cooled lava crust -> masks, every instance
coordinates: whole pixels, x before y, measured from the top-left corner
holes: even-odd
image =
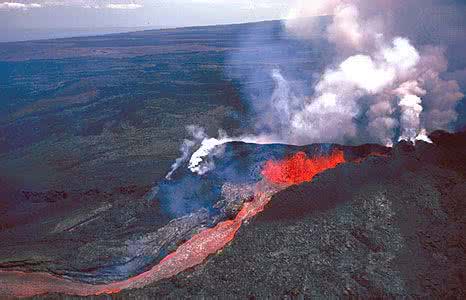
[[[284,297],[309,297],[328,298],[345,296],[350,297],[402,297],[465,298],[464,278],[466,267],[465,250],[466,196],[466,133],[450,134],[443,132],[436,132],[431,135],[434,144],[419,142],[415,147],[406,143],[397,144],[389,157],[372,157],[360,163],[348,163],[318,175],[313,181],[290,187],[274,196],[262,213],[240,229],[231,245],[205,263],[172,278],[141,289],[124,291],[114,298],[151,297],[186,298],[196,297],[243,298]]]
[[[228,298],[275,297],[393,297],[447,297],[464,298],[465,244],[464,236],[466,181],[466,133],[451,134],[436,131],[431,137],[435,144],[420,142],[415,146],[402,142],[389,151],[377,145],[367,145],[356,148],[328,145],[326,151],[343,150],[347,162],[319,174],[309,182],[293,185],[274,195],[264,210],[241,227],[230,244],[203,263],[172,277],[138,289],[125,290],[111,296],[118,299],[162,297],[175,298],[208,297]],[[279,145],[266,146],[231,144],[222,165],[218,166],[217,176],[233,164],[241,164],[236,175],[258,176],[254,161],[275,160],[303,151],[311,157],[324,146],[294,147]],[[60,300],[64,295],[53,294],[40,297]],[[377,156],[367,156],[375,152]]]

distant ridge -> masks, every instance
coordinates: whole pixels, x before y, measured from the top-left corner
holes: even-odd
[[[239,23],[220,24],[202,25],[193,25],[178,27],[165,27],[167,28],[150,26],[136,27],[113,27],[91,28],[62,28],[54,29],[42,28],[38,29],[30,28],[11,28],[0,33],[0,43],[31,42],[31,41],[48,40],[68,38],[89,37],[117,34],[132,33],[147,31],[157,31],[191,29],[200,29],[212,27],[224,27],[238,25],[248,25],[264,23],[277,22],[282,20],[264,20],[262,21]]]

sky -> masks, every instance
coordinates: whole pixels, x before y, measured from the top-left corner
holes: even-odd
[[[193,25],[202,25],[236,23],[281,18],[286,10],[286,1],[274,0],[169,0],[10,0],[6,1],[0,0],[0,26],[3,30],[23,28],[32,29],[83,28],[134,27],[179,27]]]

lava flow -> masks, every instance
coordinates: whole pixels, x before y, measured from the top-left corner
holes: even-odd
[[[333,168],[342,163],[346,162],[343,151],[336,150],[328,156],[320,156],[309,158],[307,156],[304,152],[299,152],[292,156],[282,161],[267,161],[263,169],[262,174],[263,176],[273,183],[283,185],[291,185],[298,184],[312,180],[314,176],[328,169]]]
[[[253,217],[262,211],[275,193],[291,185],[311,180],[317,174],[345,162],[343,151],[334,151],[331,155],[308,158],[304,152],[300,152],[282,161],[267,161],[262,172],[264,179],[256,184],[254,199],[250,202],[246,202],[243,207],[234,219],[218,223],[215,227],[206,229],[195,235],[189,240],[183,244],[174,252],[166,257],[158,264],[148,271],[123,281],[100,285],[94,285],[76,282],[63,278],[44,273],[27,273],[11,271],[0,271],[0,296],[12,297],[27,297],[49,293],[61,293],[71,295],[85,296],[116,293],[124,289],[139,288],[158,281],[162,279],[171,277],[203,262],[211,255],[222,249],[233,239],[243,222]]]
[[[243,222],[251,218],[263,210],[265,206],[277,189],[264,181],[256,183],[256,189],[253,201],[245,203],[235,219],[221,222],[212,228],[205,229],[180,246],[176,251],[166,257],[158,264],[148,271],[123,281],[100,285],[94,285],[76,282],[44,273],[28,273],[12,271],[0,271],[0,296],[27,297],[49,293],[60,293],[72,295],[86,296],[117,293],[124,289],[138,288],[165,278],[171,277],[185,270],[202,263],[209,256],[220,250],[232,240]]]

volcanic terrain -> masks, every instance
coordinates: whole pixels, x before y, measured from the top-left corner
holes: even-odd
[[[0,298],[29,297],[56,299],[85,297],[130,299],[137,298],[294,298],[338,298],[342,296],[368,298],[465,298],[465,277],[466,121],[465,101],[459,101],[466,82],[445,81],[464,73],[464,52],[459,39],[430,34],[427,26],[420,36],[408,36],[427,59],[418,78],[410,73],[424,108],[414,101],[414,109],[389,107],[390,120],[375,112],[388,108],[369,102],[372,91],[357,101],[358,109],[334,105],[335,111],[320,113],[322,107],[332,104],[332,97],[313,108],[320,118],[292,118],[299,121],[322,121],[326,126],[317,139],[294,140],[284,108],[304,110],[323,75],[338,64],[339,50],[326,35],[331,16],[316,19],[320,29],[309,40],[292,37],[280,21],[147,31],[97,36],[0,44],[0,241]],[[365,143],[378,141],[368,129],[372,117],[392,129],[394,136],[402,136],[399,128],[389,127],[402,112],[419,122],[412,136],[389,147]],[[220,154],[204,157],[209,170],[198,174],[191,169],[189,156],[208,140],[220,143],[212,151]],[[427,115],[451,118],[451,133],[426,127],[430,135],[413,143]],[[278,134],[280,142],[293,144],[320,143],[302,146],[246,143],[240,137]],[[440,40],[445,47],[433,52],[441,59],[439,65],[430,63],[431,44]],[[389,94],[394,104],[399,102],[395,94],[408,85],[395,84]],[[349,121],[351,126],[326,120],[337,115]],[[202,128],[201,138],[189,135],[189,128]],[[423,98],[428,89],[435,91],[430,103]],[[346,92],[332,85],[331,92]],[[351,90],[347,95],[359,95],[360,90]],[[442,93],[444,87],[455,93]],[[315,131],[309,122],[307,130]]]
[[[436,132],[431,135],[434,145],[420,142],[415,146],[405,143],[397,144],[388,156],[372,156],[358,163],[346,163],[320,174],[311,181],[292,186],[274,195],[263,211],[241,228],[230,245],[205,263],[172,278],[141,289],[124,291],[115,298],[151,296],[175,298],[206,297],[232,297],[236,298],[280,296],[287,297],[303,296],[308,297],[404,297],[465,298],[464,276],[466,268],[465,251],[466,139],[466,133],[452,134]]]
[[[416,146],[402,141],[392,149],[374,145],[354,147],[318,144],[301,147],[280,145],[228,144],[224,157],[216,161],[217,169],[199,179],[211,190],[219,189],[208,210],[202,208],[187,216],[176,217],[136,240],[126,241],[115,236],[111,241],[94,242],[96,249],[116,247],[117,242],[127,245],[136,244],[135,252],[107,252],[108,259],[128,261],[132,263],[114,264],[112,272],[98,259],[105,251],[88,251],[87,269],[69,270],[70,265],[82,263],[78,257],[69,257],[66,263],[60,260],[66,248],[49,253],[46,261],[29,260],[3,263],[0,278],[3,296],[33,296],[47,293],[53,299],[57,294],[90,296],[111,293],[117,298],[163,296],[173,298],[199,296],[230,297],[304,296],[333,297],[343,295],[364,297],[377,296],[385,297],[434,295],[439,297],[464,295],[464,205],[466,166],[466,133],[435,132],[431,136],[433,144],[418,142]],[[90,231],[106,224],[103,217],[79,222],[61,231],[78,233],[81,239],[87,239]],[[166,185],[182,189],[186,183],[194,188],[201,183],[185,179],[194,176],[180,169]],[[164,184],[150,202],[164,203],[159,197]]]

